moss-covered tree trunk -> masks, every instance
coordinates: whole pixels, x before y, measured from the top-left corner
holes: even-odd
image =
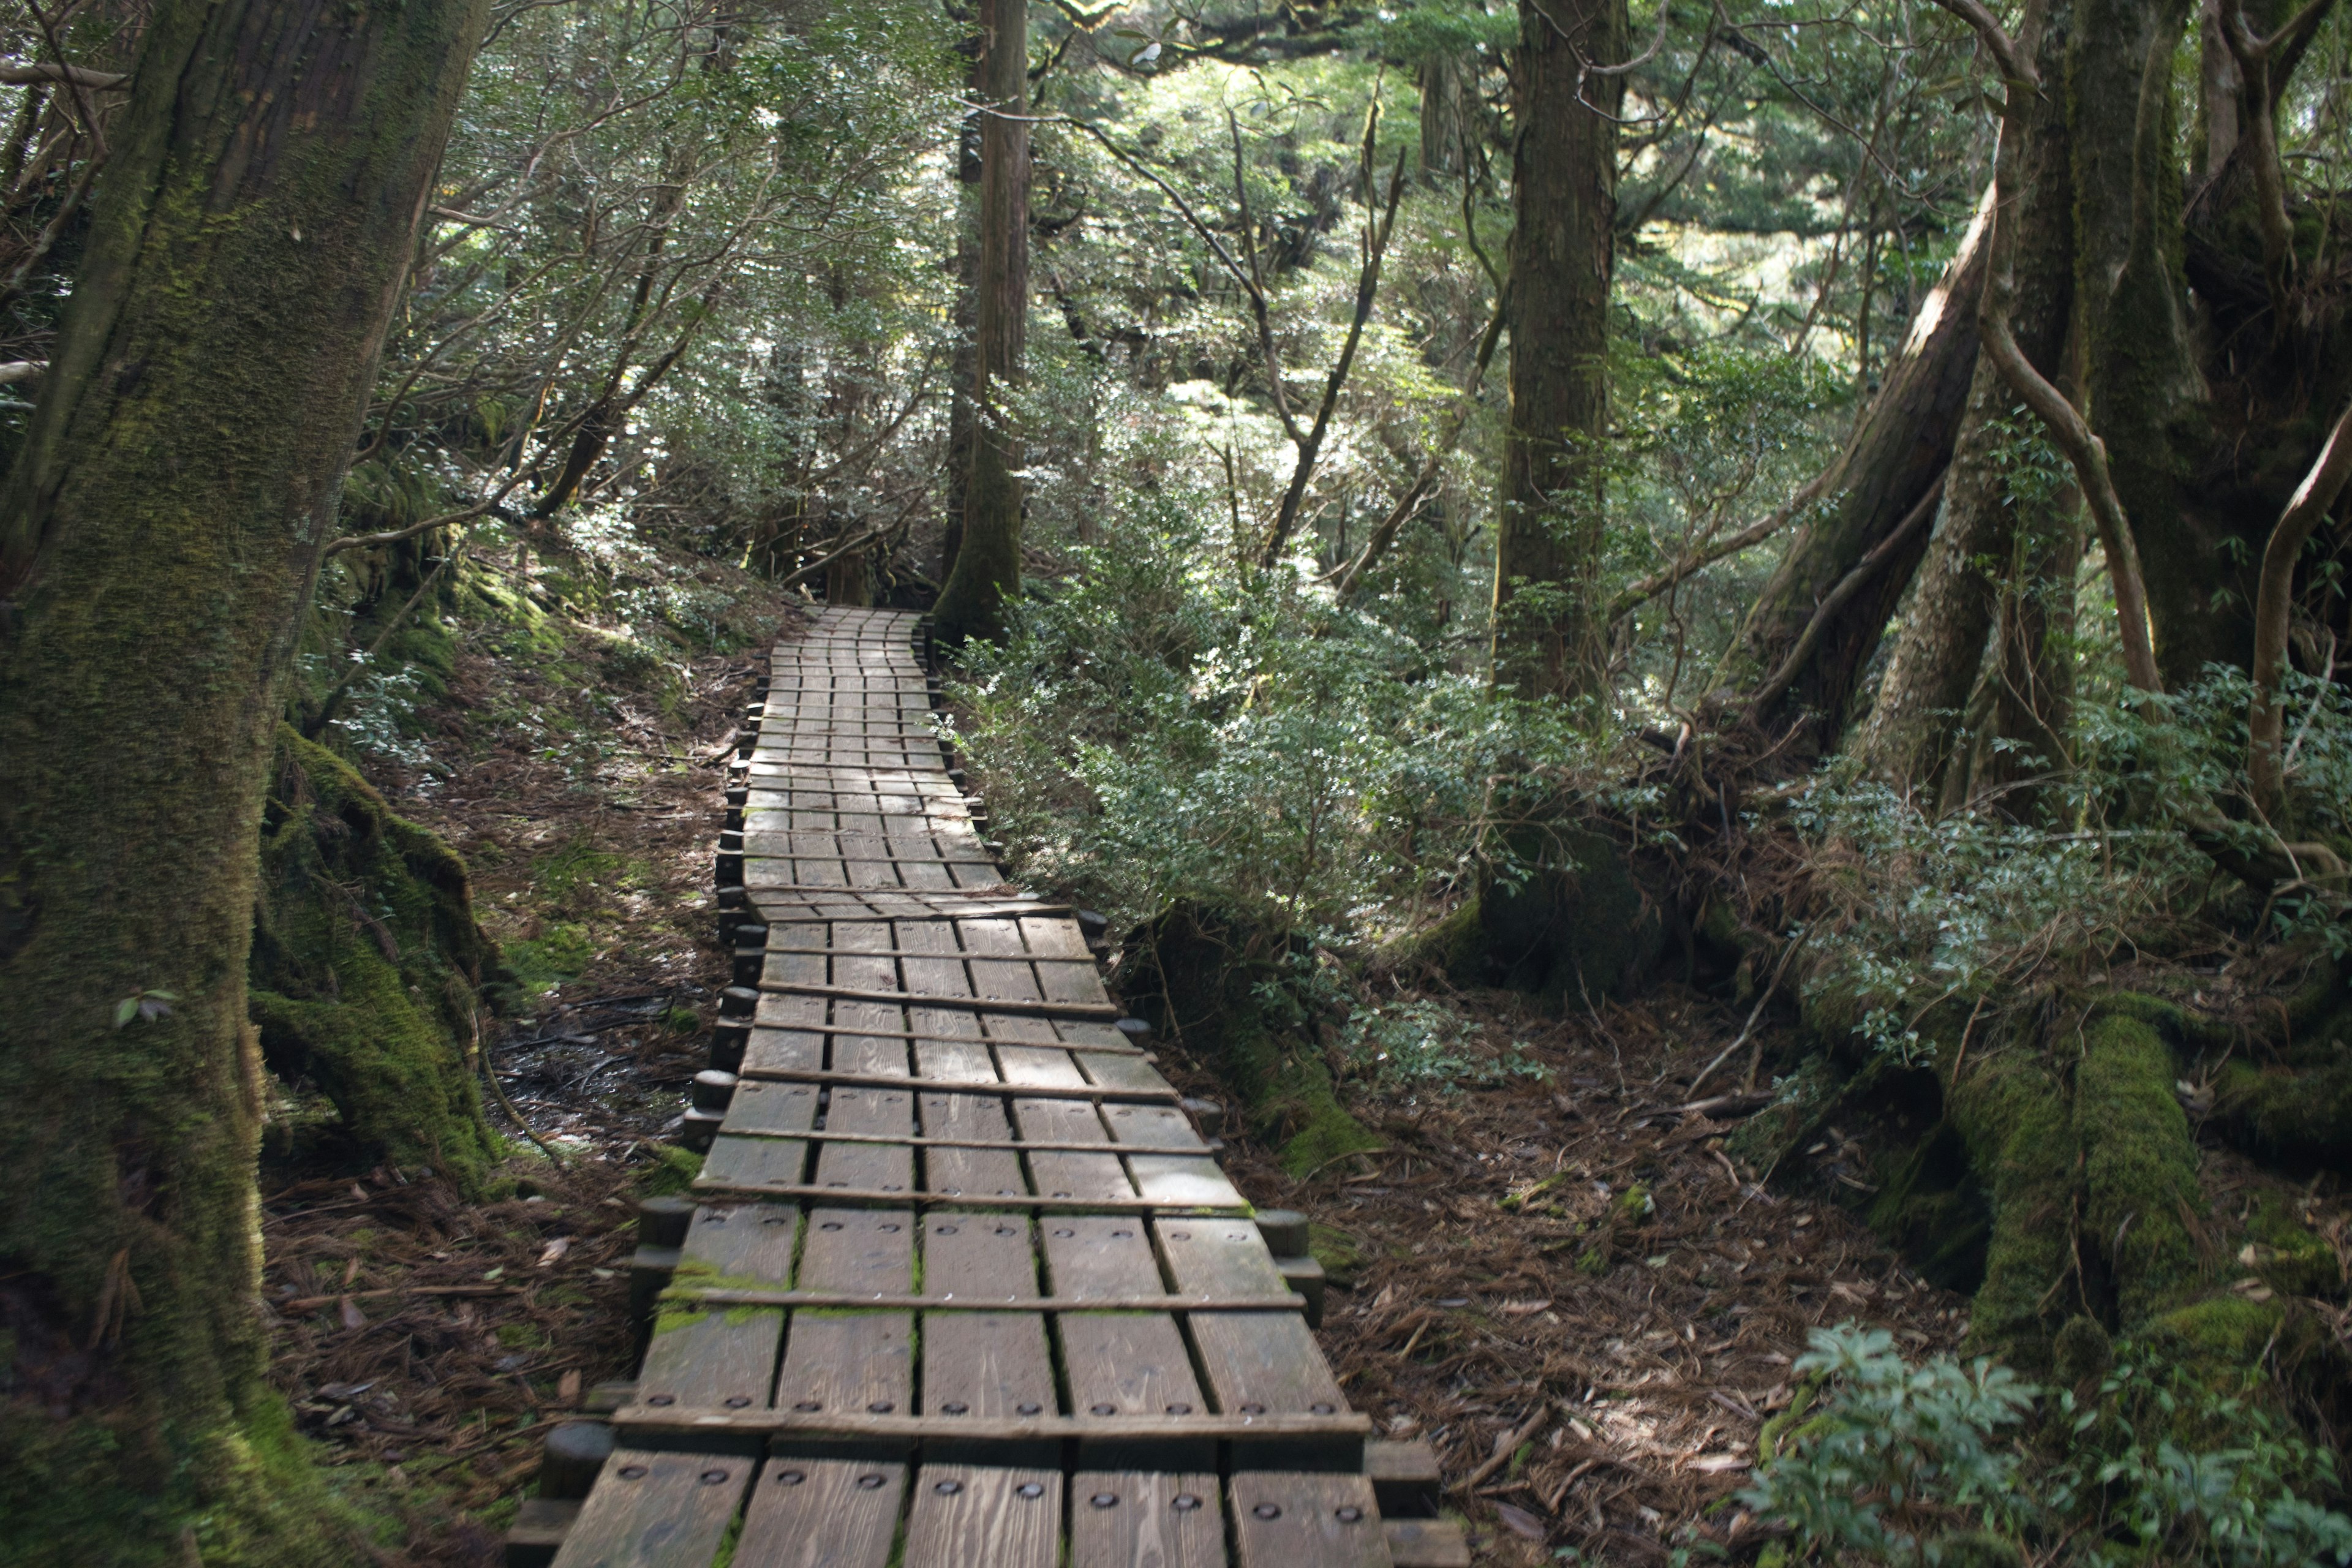
[[[1528,695],[1572,695],[1591,690],[1600,679],[1602,658],[1595,600],[1603,531],[1600,443],[1606,439],[1608,314],[1613,274],[1618,117],[1625,79],[1588,73],[1587,63],[1622,60],[1626,30],[1624,0],[1520,0],[1520,39],[1513,58],[1515,227],[1505,310],[1510,342],[1509,411],[1496,549],[1493,654],[1495,679]]]
[[[2032,492],[2033,475],[2017,472],[2014,428],[2007,417],[2017,398],[1990,362],[1979,357],[1955,444],[1939,518],[1918,572],[1916,588],[1856,743],[1869,771],[1898,787],[1931,784],[1950,756],[1962,710],[1978,680],[2020,524],[2019,501],[2037,510],[2026,526],[2042,527],[2045,499]],[[2028,180],[2019,201],[2018,306],[2011,324],[2021,350],[2046,377],[2060,378],[2072,313],[2074,195],[2068,129],[2063,102],[2038,101],[2024,163]],[[2070,7],[2063,3],[2050,10],[2037,52],[2045,79],[2056,77],[2066,57]]]
[[[316,1539],[320,1513],[264,1384],[254,1162],[262,1084],[245,992],[265,775],[294,646],[417,226],[486,9],[483,0],[166,0],[155,10],[100,195],[89,244],[31,427],[0,500],[0,1301],[16,1398],[0,1409],[0,1514],[9,1546],[56,1563],[334,1562],[352,1553]]]
[[[974,303],[973,408],[962,532],[934,616],[940,634],[951,642],[1002,635],[1006,597],[1019,591],[1024,497],[1019,475],[1020,449],[1010,397],[1020,384],[1028,300],[1027,232],[1030,167],[1027,115],[1026,0],[983,0],[982,52],[978,70],[983,101],[992,106],[983,121],[979,253]]]

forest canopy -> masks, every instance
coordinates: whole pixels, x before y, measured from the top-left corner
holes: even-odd
[[[1561,1561],[2352,1562],[2341,1451],[2352,1386],[2344,1180],[2352,1152],[2352,18],[2330,0],[1235,0],[1090,5],[1076,0],[368,0],[330,22],[274,0],[31,0],[0,20],[0,1008],[2,1452],[47,1452],[0,1501],[92,1552],[37,1493],[60,1479],[131,1499],[121,1518],[220,1562],[292,1560],[324,1510],[264,1374],[254,1167],[273,1083],[307,1085],[362,1164],[423,1165],[482,1200],[509,1149],[477,1092],[484,1046],[586,939],[572,913],[506,931],[427,821],[457,794],[472,658],[680,712],[699,659],[758,644],[809,602],[927,611],[945,657],[946,732],[1014,877],[1106,915],[1121,992],[1216,1082],[1289,1180],[1339,1179],[1397,1141],[1391,1111],[1482,1079],[1453,1048],[1497,994],[1580,1028],[1644,997],[1695,994],[1745,1023],[1657,1070],[1741,1186],[1833,1201],[1964,1309],[1947,1344],[1903,1346],[1864,1321],[1819,1332],[1716,1510],[1631,1525],[1558,1502],[1517,1536]],[[550,700],[478,712],[587,793],[614,756]],[[1573,1253],[1612,1268],[1613,1207]]]

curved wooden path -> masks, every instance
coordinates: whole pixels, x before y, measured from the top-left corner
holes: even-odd
[[[635,1279],[651,1321],[636,1381],[614,1388],[608,1426],[559,1428],[541,1486],[509,1541],[509,1562],[576,1568],[1399,1568],[1468,1563],[1457,1532],[1434,1514],[1435,1470],[1425,1447],[1370,1442],[1369,1418],[1349,1409],[1310,1331],[1321,1292],[1298,1217],[1256,1216],[1215,1164],[1214,1149],[1106,989],[1076,912],[1007,887],[934,733],[917,616],[840,608],[776,650],[752,744],[736,764],[719,863],[721,930],[739,955],[685,1137],[709,1152],[693,1198],[647,1204]]]

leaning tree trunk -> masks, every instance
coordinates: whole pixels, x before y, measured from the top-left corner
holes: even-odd
[[[2046,531],[2046,512],[2056,496],[2037,493],[2035,476],[2014,464],[2015,428],[2007,416],[2018,400],[1990,362],[1979,357],[1951,460],[1941,513],[1869,716],[1857,738],[1860,755],[1871,773],[1898,787],[1931,786],[1952,753],[1958,721],[1979,673],[2019,525]],[[2024,162],[2027,180],[2019,203],[2018,304],[2011,325],[2021,348],[2043,375],[2060,380],[2072,310],[2074,199],[2070,143],[2063,103],[2038,101]],[[2065,59],[2070,7],[2062,2],[2048,15],[2037,50],[2045,79],[2054,79]]]
[[[1624,0],[1520,0],[1520,38],[1512,70],[1517,127],[1512,174],[1517,213],[1505,310],[1511,347],[1503,490],[1496,549],[1493,658],[1495,679],[1529,696],[1581,694],[1598,686],[1602,665],[1596,598],[1604,523],[1600,462],[1607,416],[1606,348],[1612,274],[1619,115],[1624,78],[1590,74],[1587,66],[1622,59],[1626,29]]]
[[[975,307],[971,460],[965,501],[963,531],[934,615],[939,633],[953,644],[975,636],[994,638],[1003,630],[1005,599],[1019,589],[1024,496],[1018,472],[1021,458],[1010,397],[1020,383],[1028,299],[1027,261],[1029,134],[1026,115],[1026,0],[987,0],[982,9],[982,98],[992,108],[983,121],[980,245]]]
[[[1728,669],[1733,685],[1768,693],[1755,707],[1759,721],[1785,723],[1789,714],[1809,714],[1813,746],[1830,750],[1845,724],[1854,693],[1927,544],[1927,529],[1915,527],[1909,537],[1895,537],[1929,495],[1950,461],[1977,359],[1976,315],[1985,273],[1982,210],[1920,310],[1873,401],[1750,612]],[[1816,614],[1857,571],[1865,574],[1815,628]]]
[[[344,1560],[355,1552],[318,1539],[323,1510],[264,1380],[254,1163],[263,1083],[246,998],[264,781],[293,649],[371,386],[379,348],[486,10],[484,0],[165,0],[155,11],[104,180],[89,247],[32,426],[0,498],[0,1303],[21,1398],[0,1406],[0,1513],[10,1545],[45,1561],[142,1563],[219,1552],[256,1562]]]

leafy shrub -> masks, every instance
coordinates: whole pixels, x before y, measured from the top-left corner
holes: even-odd
[[[2053,1416],[2065,1423],[2067,1454],[2050,1477],[2047,1502],[2062,1517],[2085,1519],[2095,1525],[2085,1560],[2104,1564],[2163,1560],[2234,1564],[2241,1568],[2352,1562],[2352,1521],[2308,1499],[2339,1490],[2336,1455],[2305,1441],[2280,1418],[2249,1399],[2199,1385],[2184,1369],[2125,1346],[2093,1395],[2080,1399],[2071,1389],[2058,1394]]]
[[[1936,1563],[1941,1554],[1936,1537],[1972,1527],[2017,1523],[2019,1455],[1996,1446],[1996,1432],[2022,1420],[2036,1393],[2007,1369],[1982,1359],[1965,1367],[1948,1356],[1913,1366],[1896,1350],[1888,1331],[1849,1324],[1812,1331],[1810,1351],[1794,1363],[1797,1373],[1826,1381],[1819,1413],[1791,1434],[1780,1453],[1767,1458],[1738,1499],[1760,1516],[1789,1523],[1798,1555],[1835,1558],[1848,1552],[1885,1563]]]
[[[1908,1363],[1886,1331],[1847,1324],[1815,1331],[1795,1370],[1818,1389],[1818,1407],[1773,1450],[1771,1441],[1739,1501],[1790,1531],[1763,1560],[1925,1563],[1986,1560],[1987,1543],[2028,1540],[2048,1550],[2038,1561],[2106,1565],[2157,1563],[2226,1563],[2240,1568],[2352,1563],[2352,1521],[2311,1499],[2336,1491],[2336,1457],[2297,1436],[2284,1421],[2249,1399],[2201,1387],[2184,1370],[2121,1344],[2115,1366],[2086,1398],[2063,1389],[2049,1403],[2039,1465],[2024,1446],[1999,1436],[2026,1419],[2040,1392],[1987,1359],[1962,1365],[1947,1355]]]
[[[1353,936],[1430,910],[1497,848],[1490,828],[1591,766],[1592,745],[1561,710],[1495,695],[1482,677],[1455,672],[1412,639],[1305,589],[1290,573],[1242,573],[1171,503],[1129,521],[1114,548],[1080,552],[1080,573],[1020,606],[1003,646],[972,645],[950,691],[996,829],[1031,879],[1075,890],[1129,924],[1181,901],[1269,932]]]

